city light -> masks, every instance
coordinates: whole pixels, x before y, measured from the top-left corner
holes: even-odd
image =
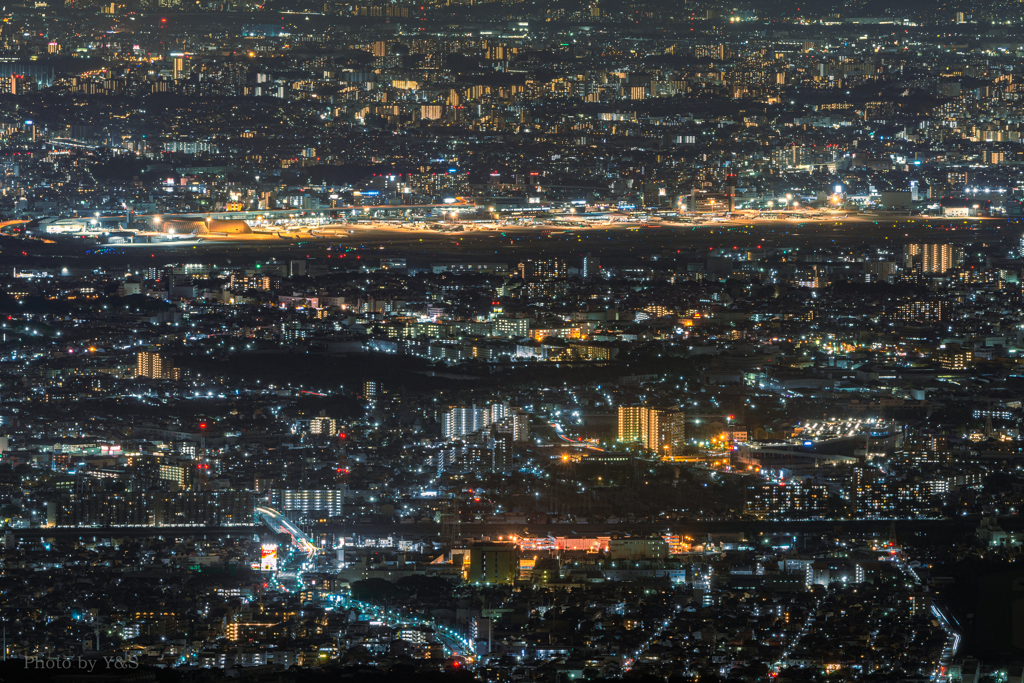
[[[7,672],[202,679],[435,678],[531,683],[580,680],[1012,683],[1018,677],[1014,571],[1020,566],[1024,349],[1024,161],[1016,3],[654,3],[619,3],[120,4],[30,3],[2,13],[0,152],[0,521],[3,525],[0,601]]]

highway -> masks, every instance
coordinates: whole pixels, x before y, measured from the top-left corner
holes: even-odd
[[[445,626],[438,624],[433,620],[406,613],[397,608],[386,608],[356,600],[347,593],[333,593],[329,599],[337,609],[355,609],[362,614],[368,614],[374,619],[393,627],[406,626],[426,626],[432,628],[438,639],[444,647],[447,654],[465,658],[471,664],[474,657],[473,642]],[[314,541],[286,516],[273,508],[261,506],[254,509],[258,518],[262,519],[266,526],[277,533],[287,534],[291,537],[293,549],[306,555],[295,574],[300,590],[304,585],[303,572],[311,570],[316,571],[316,563],[311,557],[319,551]],[[272,581],[277,589],[288,590],[278,579],[276,573]]]
[[[338,593],[329,597],[335,609],[342,610],[354,609],[360,613],[369,615],[373,620],[378,621],[391,627],[414,626],[419,626],[431,628],[449,656],[463,657],[470,661],[475,657],[473,641],[459,634],[454,630],[439,624],[433,618],[426,618],[407,613],[397,608],[385,608],[353,599],[350,595]]]
[[[472,666],[475,660],[474,642],[454,630],[437,622],[431,617],[409,613],[398,608],[388,608],[354,599],[349,592],[334,592],[324,596],[329,608],[340,611],[354,610],[370,619],[394,628],[409,626],[414,627],[427,627],[433,630],[436,638],[444,648],[446,655],[463,658],[467,666]],[[278,570],[268,579],[273,589],[285,592],[300,591],[307,587],[304,578],[306,572],[318,573],[316,560],[305,549],[308,538],[285,517],[271,508],[257,509],[272,529],[279,526],[283,529],[281,533],[291,534],[297,530],[291,550],[283,556]],[[295,583],[287,582],[281,580],[285,577],[295,577]],[[294,571],[282,568],[297,565]],[[296,558],[295,553],[304,554],[303,558]]]
[[[268,507],[261,506],[254,509],[258,516],[272,531],[289,535],[297,548],[309,555],[316,553],[318,549],[314,541],[289,519],[278,511]]]

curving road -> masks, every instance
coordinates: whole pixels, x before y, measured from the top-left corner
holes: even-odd
[[[273,531],[286,534],[290,536],[294,545],[300,550],[308,555],[317,553],[318,549],[314,541],[282,513],[272,508],[260,506],[255,508],[258,517]]]

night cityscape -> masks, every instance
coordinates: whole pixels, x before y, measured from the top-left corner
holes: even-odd
[[[1018,0],[547,0],[352,0],[5,0],[0,22],[0,681],[355,683],[1024,683],[1024,5]]]

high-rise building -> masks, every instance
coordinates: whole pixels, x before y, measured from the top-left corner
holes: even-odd
[[[809,485],[794,481],[787,484],[765,484],[751,488],[747,504],[747,512],[761,519],[785,517],[819,518],[825,516],[828,511],[828,487],[821,485]]]
[[[492,458],[491,469],[495,471],[507,471],[512,469],[514,453],[514,430],[512,425],[507,424],[492,424],[491,437],[491,446]]]
[[[343,487],[338,489],[315,489],[303,490],[275,489],[271,491],[271,506],[284,513],[295,512],[300,517],[308,516],[312,513],[323,512],[330,517],[336,517],[342,514],[345,496],[345,491]]]
[[[518,574],[518,550],[514,544],[483,543],[470,546],[467,580],[471,583],[484,584],[513,584]]]
[[[865,282],[872,283],[882,281],[891,283],[897,272],[897,264],[889,261],[865,261],[863,267],[865,278]]]
[[[217,526],[248,525],[254,522],[254,493],[247,491],[177,491],[171,492],[148,491],[111,494],[106,492],[74,493],[66,503],[55,510],[55,526]]]
[[[152,495],[153,523],[157,526],[213,525],[222,526],[253,523],[255,498],[253,493],[248,491],[188,491]]]
[[[922,246],[922,270],[926,273],[943,273],[960,265],[962,258],[962,249],[948,244],[927,244]]]
[[[456,464],[459,454],[459,450],[452,444],[447,446],[435,449],[430,459],[435,466],[436,464],[437,475],[440,476],[444,472],[452,468]]]
[[[189,487],[191,483],[190,477],[191,469],[187,464],[160,464],[158,467],[158,478],[168,482],[173,490],[183,490]]]
[[[720,61],[725,59],[727,54],[728,50],[724,44],[701,44],[693,47],[693,53],[695,58],[706,58]]]
[[[503,402],[491,404],[489,408],[490,412],[490,423],[502,421],[510,415],[510,408],[508,403]]]
[[[944,273],[951,269],[959,266],[963,259],[963,249],[957,246],[948,244],[910,244],[905,246],[904,251],[908,268],[920,263],[922,273]]]
[[[235,291],[241,291],[253,289],[264,290],[269,290],[272,288],[271,277],[260,274],[245,274],[234,272],[230,276],[229,287]]]
[[[531,319],[526,317],[516,318],[500,317],[495,319],[493,328],[495,336],[510,338],[519,338],[528,336],[531,322]]]
[[[568,275],[568,267],[564,260],[556,258],[550,259],[528,259],[517,266],[518,273],[523,279],[532,280],[546,280],[564,278]]]
[[[670,457],[678,454],[684,443],[685,434],[684,413],[674,409],[667,410],[649,409],[647,438],[644,446],[659,456]]]
[[[338,433],[337,424],[336,420],[323,416],[319,416],[310,420],[310,433],[316,435],[333,436]]]
[[[478,443],[468,443],[461,446],[459,456],[462,467],[467,471],[471,471],[480,473],[493,470],[494,458],[494,449],[490,444]]]
[[[941,367],[946,370],[967,370],[973,365],[974,359],[973,349],[968,348],[964,348],[957,344],[949,344],[942,348],[935,354]]]
[[[903,321],[913,322],[936,323],[941,322],[944,318],[943,304],[941,300],[935,300],[927,299],[902,302],[897,305],[896,319]]]
[[[136,376],[154,379],[181,380],[181,368],[175,368],[172,361],[167,357],[156,352],[142,351],[137,353],[137,361]]]
[[[504,421],[511,424],[513,431],[513,440],[516,442],[524,442],[528,440],[530,433],[529,415],[524,409],[517,407],[512,408],[512,414]]]
[[[620,406],[618,414],[618,441],[623,442],[639,442],[647,449],[655,452],[660,456],[669,456],[676,455],[684,444],[685,437],[684,414],[676,409],[661,409],[644,406]]]
[[[647,409],[642,406],[620,406],[618,409],[618,441],[627,443],[641,441],[646,431],[646,427]]]
[[[463,406],[454,406],[443,415],[442,434],[446,439],[454,439],[474,433],[484,428],[490,424],[490,411],[485,408],[478,408],[474,405],[469,407]]]
[[[442,435],[448,439],[456,439],[482,430],[494,423],[509,420],[514,424],[518,413],[505,402],[500,402],[483,407],[471,406],[452,406],[442,417]]]

